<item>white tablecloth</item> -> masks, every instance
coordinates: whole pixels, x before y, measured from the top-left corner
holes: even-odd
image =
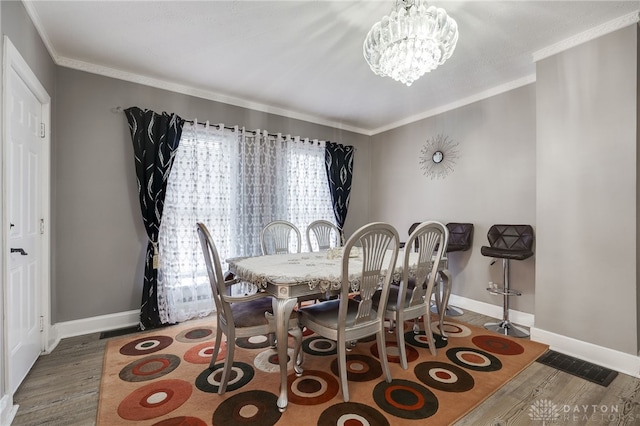
[[[227,259],[231,271],[242,280],[251,282],[263,288],[270,282],[279,285],[295,285],[308,284],[311,290],[318,288],[323,292],[330,290],[337,290],[341,288],[341,275],[342,261],[341,257],[335,257],[325,250],[321,252],[269,255],[245,258]],[[358,288],[363,262],[359,252],[357,256],[351,257],[349,263],[349,272],[351,289],[355,292]],[[400,249],[394,272],[393,280],[398,283],[401,279],[404,251]],[[410,256],[410,265],[417,263],[417,253],[412,252]],[[388,250],[387,256],[391,257],[392,251]],[[388,257],[383,264],[388,265]]]

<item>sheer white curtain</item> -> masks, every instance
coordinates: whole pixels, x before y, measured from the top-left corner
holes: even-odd
[[[252,256],[261,254],[259,235],[264,225],[273,220],[284,219],[294,223],[304,236],[307,225],[318,218],[335,222],[324,162],[324,143],[296,137],[269,134],[265,131],[246,131],[240,128],[227,129],[222,125],[185,124],[168,183],[159,238],[160,254],[158,292],[160,317],[163,323],[173,323],[208,315],[214,308],[202,253],[195,229],[196,222],[201,221],[207,225],[222,259],[239,256]],[[303,236],[303,252],[307,250],[306,240]]]
[[[288,205],[287,219],[298,227],[302,234],[302,251],[310,251],[306,238],[306,228],[313,221],[323,219],[335,223],[330,191],[325,168],[325,157],[324,142],[314,141],[307,139],[301,140],[298,136],[292,140],[288,136],[285,140],[288,147],[286,151],[287,177],[288,186],[286,186]]]
[[[253,256],[261,254],[260,242],[259,238],[262,228],[269,222],[276,219],[286,218],[287,206],[284,189],[287,185],[286,172],[287,165],[285,155],[286,147],[282,140],[269,136],[266,131],[247,131],[243,129],[238,132],[236,147],[238,183],[237,187],[233,189],[234,203],[234,216],[238,219],[234,224],[234,245],[232,253],[242,256]]]
[[[195,224],[200,221],[206,223],[220,252],[228,252],[231,238],[231,189],[233,185],[233,140],[231,136],[213,126],[196,124],[184,124],[181,140],[174,159],[174,166],[168,180],[163,215],[159,235],[160,257],[158,279],[158,301],[160,316],[163,323],[173,323],[183,321],[190,318],[209,314],[214,307],[203,257],[195,229]]]

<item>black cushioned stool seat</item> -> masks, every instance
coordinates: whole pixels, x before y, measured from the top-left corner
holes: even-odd
[[[472,241],[474,226],[472,223],[459,223],[451,222],[446,224],[449,231],[449,240],[447,248],[447,253],[462,251],[466,251],[470,249],[472,245]]]
[[[503,259],[503,287],[499,288],[490,287],[486,289],[493,295],[503,295],[503,318],[501,322],[483,324],[485,328],[506,335],[517,337],[526,337],[530,334],[525,330],[512,324],[509,319],[509,296],[521,296],[520,292],[510,289],[509,278],[509,260],[524,260],[534,255],[533,249],[534,239],[533,228],[529,225],[518,225],[502,224],[491,226],[488,232],[487,236],[490,246],[481,246],[481,254],[488,257],[499,258]]]

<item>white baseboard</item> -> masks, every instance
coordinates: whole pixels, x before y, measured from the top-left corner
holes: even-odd
[[[640,379],[640,357],[579,340],[540,329],[534,328],[535,315],[518,311],[509,310],[510,320],[514,323],[525,326],[530,327],[530,336],[531,340],[549,345],[552,350],[620,372]],[[451,294],[449,302],[450,306],[455,306],[495,318],[502,318],[502,307]]]
[[[45,345],[43,352],[43,354],[50,354],[60,341],[61,338],[59,334],[57,325],[54,324],[49,326],[46,334]]]
[[[70,337],[123,328],[134,326],[139,323],[140,311],[138,310],[137,310],[98,316],[58,323],[52,326],[49,331],[49,341],[46,349],[47,353],[51,352],[57,345],[61,339]]]
[[[0,400],[0,425],[5,425],[9,426],[14,419],[18,409],[18,405],[14,405],[12,395],[4,395]]]
[[[451,294],[449,301],[449,305],[458,307],[464,310],[465,309],[501,320],[503,316],[503,310],[502,306],[495,305]],[[527,327],[532,327],[534,324],[534,315],[532,314],[513,310],[509,310],[509,318],[513,323]]]
[[[571,356],[638,378],[640,378],[640,358],[636,356],[572,338],[536,328],[531,328],[531,339],[543,343],[548,344],[552,350]]]

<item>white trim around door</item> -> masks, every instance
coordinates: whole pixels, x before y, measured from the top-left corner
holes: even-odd
[[[11,368],[7,343],[8,335],[6,314],[8,301],[7,292],[9,266],[9,231],[10,223],[8,202],[10,195],[8,173],[8,126],[10,118],[10,109],[6,106],[10,104],[8,87],[9,75],[17,76],[33,95],[41,105],[40,125],[38,127],[41,141],[38,164],[39,206],[38,213],[40,238],[38,244],[39,258],[37,276],[38,299],[36,305],[39,309],[40,315],[39,321],[41,330],[40,341],[41,353],[47,352],[49,346],[51,323],[50,297],[51,273],[50,263],[51,251],[50,247],[51,239],[50,191],[51,127],[51,98],[23,57],[7,36],[4,36],[2,103],[2,136],[0,186],[2,190],[2,199],[0,238],[3,245],[1,261],[2,271],[0,279],[2,309],[5,314],[0,332],[0,360],[2,364],[0,371],[0,407],[3,411],[0,415],[1,420],[6,420],[5,416],[13,417],[17,408],[13,403],[13,394],[9,390],[9,376]]]

